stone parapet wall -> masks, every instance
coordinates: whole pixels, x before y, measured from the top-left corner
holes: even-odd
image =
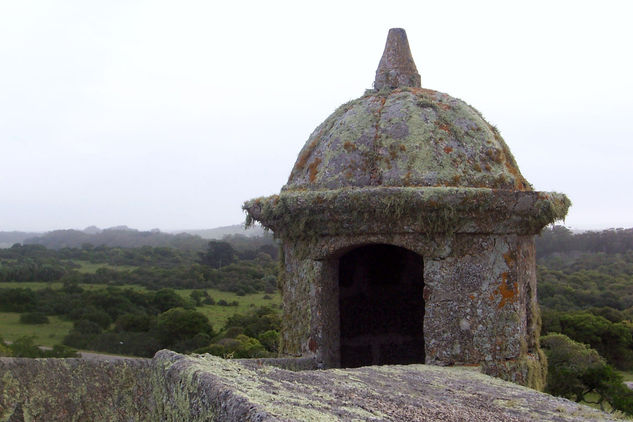
[[[131,359],[111,361],[86,360],[82,359],[48,359],[0,358],[0,421],[4,422],[39,421],[43,422],[56,421],[127,421],[146,420],[155,408],[152,386],[149,382],[152,365],[151,359]]]
[[[211,369],[217,367],[220,371],[225,361],[217,358],[217,366],[200,366],[200,361],[166,350],[158,352],[153,359],[129,359],[106,361],[78,359],[48,359],[0,358],[0,422],[9,422],[140,421],[192,421],[261,421],[274,419],[262,418],[245,397],[231,390]],[[226,368],[232,370],[243,367],[237,362],[226,362]]]
[[[368,421],[497,421],[557,421],[561,422],[616,421],[617,417],[594,409],[481,374],[474,368],[448,368],[426,365],[376,366],[342,370],[291,371],[268,366],[257,360],[247,362],[223,359],[208,355],[185,356],[163,349],[152,359],[119,360],[108,362],[73,359],[0,359],[0,422],[59,421],[124,422],[131,421],[192,421],[253,422],[359,420]]]

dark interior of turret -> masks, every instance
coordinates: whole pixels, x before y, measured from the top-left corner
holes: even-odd
[[[371,365],[425,363],[423,326],[424,310],[423,287],[423,261],[421,256],[404,248],[383,244],[361,246],[352,250],[341,257],[339,263],[339,291],[341,350],[341,367],[357,367]]]

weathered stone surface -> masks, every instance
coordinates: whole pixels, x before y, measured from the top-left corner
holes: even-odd
[[[0,421],[20,422],[25,421],[122,421],[145,420],[155,406],[151,392],[152,386],[148,384],[151,363],[150,359],[131,359],[112,361],[105,361],[74,359],[46,359],[0,358]]]
[[[404,29],[400,28],[392,28],[389,31],[384,51],[377,70],[374,84],[374,88],[378,90],[385,89],[394,89],[400,87],[421,87],[421,79],[411,54],[406,33]]]
[[[194,380],[213,396],[222,392],[230,402],[243,400],[239,404],[228,406],[234,409],[250,410],[238,415],[243,419],[225,419],[221,420],[304,421],[360,420],[369,421],[588,421],[618,420],[609,415],[593,409],[480,374],[473,368],[447,368],[425,365],[389,366],[293,372],[270,367],[247,368],[236,362],[226,361],[210,356],[188,357],[162,352],[161,359],[172,362],[173,383],[179,379]],[[186,384],[180,388],[188,389]]]
[[[380,233],[416,233],[429,235],[463,233],[503,233],[534,234],[539,232],[544,226],[565,216],[570,205],[568,199],[563,194],[527,191],[499,190],[484,188],[428,187],[424,188],[402,187],[362,187],[364,188],[305,191],[282,191],[279,195],[247,201],[244,205],[251,219],[260,221],[282,238],[307,238],[321,236],[350,235],[362,235]]]
[[[531,190],[530,184],[523,178],[509,149],[497,130],[485,121],[480,113],[462,101],[443,93],[421,88],[402,88],[393,90],[371,92],[340,107],[314,131],[299,154],[284,190],[311,189],[335,189],[345,187],[377,186],[440,187],[482,187],[498,189]]]
[[[158,352],[152,360],[145,359],[109,362],[99,362],[76,359],[0,359],[0,421],[177,421],[267,422],[278,421],[438,421],[614,421],[620,419],[594,409],[481,374],[475,368],[457,367],[449,368],[426,365],[385,366],[293,372],[264,365],[256,360],[249,362],[225,360],[210,355],[186,356],[165,350]]]
[[[341,254],[359,244],[392,244],[419,254],[424,263],[424,320],[418,323],[424,328],[425,355],[418,361],[440,365],[467,364],[483,364],[485,372],[539,389],[543,388],[545,380],[545,361],[539,351],[537,342],[540,318],[537,304],[533,236],[503,235],[495,236],[468,234],[431,238],[414,234],[326,237],[294,242],[284,246],[281,289],[283,297],[284,322],[282,333],[281,352],[290,356],[314,356],[319,365],[337,368],[340,364],[340,313],[338,297],[338,267]]]

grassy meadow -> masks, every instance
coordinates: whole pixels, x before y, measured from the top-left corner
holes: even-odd
[[[21,337],[26,336],[35,336],[35,343],[42,346],[47,346],[51,347],[56,344],[60,344],[74,324],[70,321],[65,321],[56,316],[49,316],[49,324],[26,324],[20,323],[20,314],[16,313],[0,312],[0,336],[5,340],[12,342]]]
[[[205,305],[195,308],[206,316],[216,331],[223,327],[228,318],[237,313],[245,313],[254,308],[262,306],[280,306],[281,300],[279,293],[269,294],[259,293],[240,296],[231,292],[226,292],[214,289],[205,289],[215,301],[216,305]],[[61,343],[63,339],[73,327],[73,323],[54,316],[48,316],[50,324],[24,324],[19,321],[20,313],[0,312],[0,336],[6,340],[11,341],[23,336],[35,336],[37,345],[50,346]],[[41,282],[0,282],[0,288],[29,288],[33,290],[48,288],[58,289],[62,287],[62,283],[56,282],[49,283]],[[88,290],[106,289],[107,285],[103,284],[79,284],[83,289]],[[192,289],[174,290],[184,298],[189,299]],[[147,291],[146,287],[135,285],[126,285],[118,287],[143,291]],[[216,304],[221,300],[231,303],[237,301],[239,306],[222,306]],[[95,266],[89,269],[94,272],[103,265]]]

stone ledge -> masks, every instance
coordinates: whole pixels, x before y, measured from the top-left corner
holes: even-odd
[[[283,238],[308,238],[318,236],[382,233],[399,233],[452,234],[456,233],[537,234],[545,225],[564,218],[571,203],[564,194],[528,191],[498,190],[481,188],[422,187],[418,188],[386,187],[328,190],[284,191],[280,194],[248,201],[242,207],[247,213],[247,225],[257,220]]]
[[[622,420],[614,416],[585,406],[481,374],[476,368],[460,367],[440,367],[428,365],[386,366],[294,372],[264,365],[252,365],[205,355],[185,356],[163,349],[151,360],[99,362],[76,359],[0,359],[0,421],[127,421],[131,420],[194,421],[330,421],[334,420],[397,421],[573,421],[577,422]]]

